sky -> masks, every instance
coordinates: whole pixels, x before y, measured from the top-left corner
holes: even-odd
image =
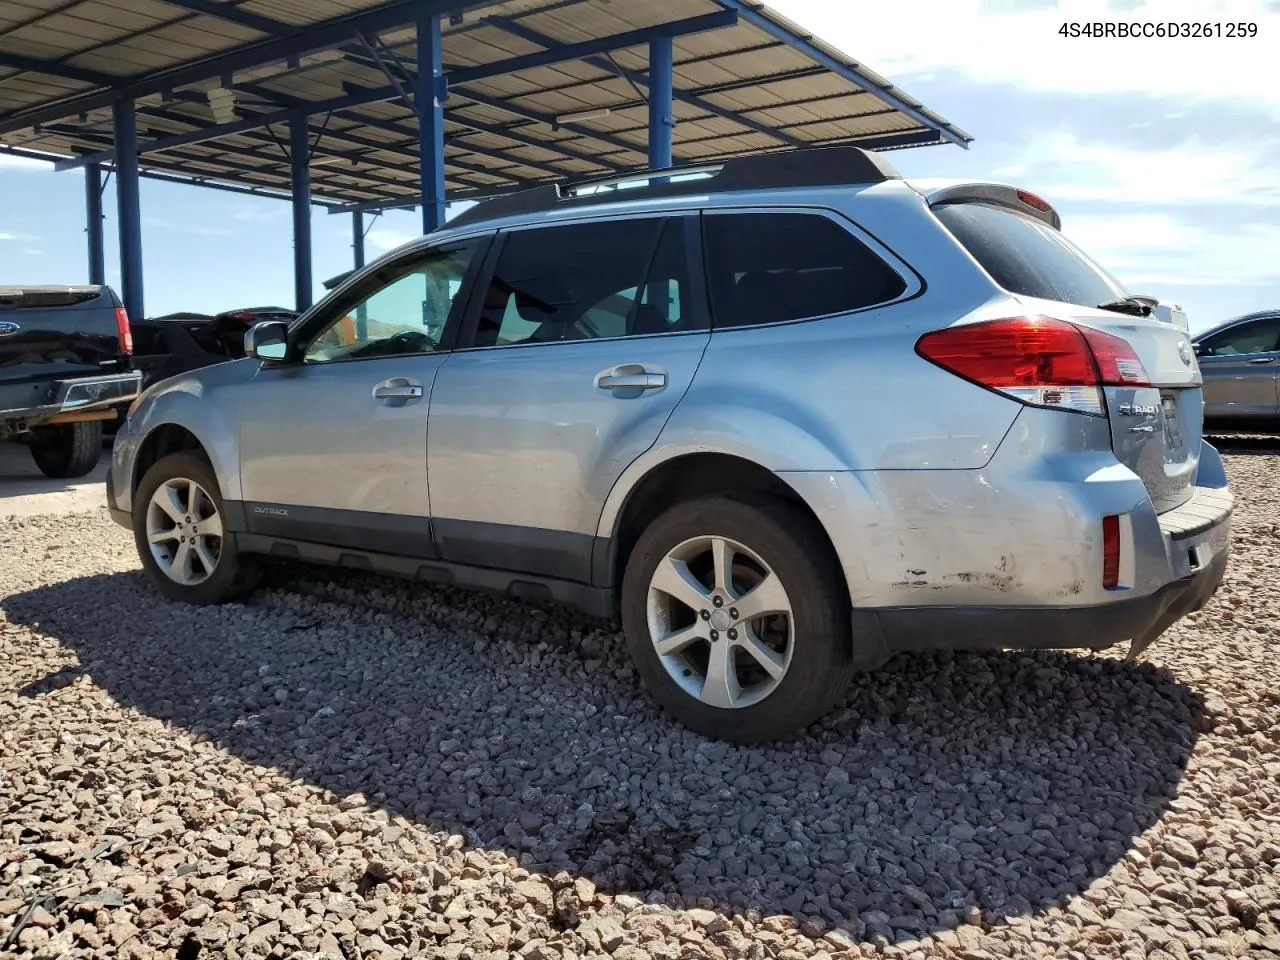
[[[976,138],[968,150],[942,145],[893,152],[889,158],[908,177],[980,177],[1013,183],[1045,196],[1062,213],[1063,230],[1135,291],[1183,305],[1195,330],[1255,309],[1280,306],[1280,88],[1273,75],[1280,46],[1280,0],[897,0],[889,5],[832,0],[772,0],[771,6],[888,79]],[[293,305],[291,212],[284,202],[143,179],[141,188],[146,305],[149,316],[180,310],[211,312],[245,306]],[[83,175],[0,154],[0,283],[73,283],[86,281]],[[1119,21],[1257,23],[1257,36],[1243,39],[1105,39],[1059,36],[1063,22]],[[323,280],[351,268],[351,219],[314,209],[313,252],[317,300]],[[374,221],[366,238],[370,260],[419,234],[419,214],[395,210]],[[109,184],[105,197],[108,282],[119,285],[113,190]]]

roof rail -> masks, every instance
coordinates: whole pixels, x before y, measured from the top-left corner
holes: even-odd
[[[640,169],[605,178],[569,183],[553,183],[484,201],[449,220],[450,228],[495,219],[600,203],[772,188],[827,186],[876,183],[902,177],[883,156],[849,145],[827,147],[805,148],[729,159],[708,165],[695,165],[658,169]]]

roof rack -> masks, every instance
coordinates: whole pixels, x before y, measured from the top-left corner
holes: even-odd
[[[568,183],[554,183],[484,201],[451,219],[448,226],[463,226],[494,219],[611,202],[773,188],[828,186],[876,183],[902,177],[883,156],[849,145],[792,150],[734,158],[719,163],[631,171],[607,178]]]

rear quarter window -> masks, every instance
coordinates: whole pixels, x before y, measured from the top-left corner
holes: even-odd
[[[1129,295],[1124,286],[1057,230],[1035,219],[996,205],[978,202],[938,204],[933,210],[936,217],[1003,289],[1013,294],[1090,307]]]
[[[706,266],[715,328],[752,326],[816,318],[853,311],[896,300],[908,289],[905,280],[866,245],[826,215],[802,213],[712,213],[703,218]]]

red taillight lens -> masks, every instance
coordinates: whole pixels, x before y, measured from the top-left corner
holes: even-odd
[[[989,388],[1048,386],[1097,386],[1098,372],[1082,332],[1072,324],[1045,317],[1030,317],[989,321],[952,327],[926,334],[918,341],[917,350],[923,357],[957,374]]]
[[[254,313],[247,311],[239,311],[230,314],[230,318],[243,321],[248,321],[254,319]]]
[[[1103,332],[1085,328],[1080,328],[1097,362],[1101,384],[1111,386],[1128,386],[1141,387],[1150,386],[1149,378],[1144,366],[1127,341]]]
[[[1146,370],[1126,340],[1049,317],[1037,316],[1004,319],[961,325],[925,334],[917,343],[917,352],[926,359],[955,374],[1029,404],[1101,414],[1104,408],[1098,387],[1108,385],[1142,386],[1147,384]]]
[[[118,306],[115,310],[118,337],[123,351],[126,355],[132,355],[134,350],[130,322],[124,306]]]
[[[1113,589],[1117,587],[1119,582],[1120,556],[1120,528],[1119,517],[1115,515],[1103,516],[1103,571],[1102,580],[1104,589]]]

